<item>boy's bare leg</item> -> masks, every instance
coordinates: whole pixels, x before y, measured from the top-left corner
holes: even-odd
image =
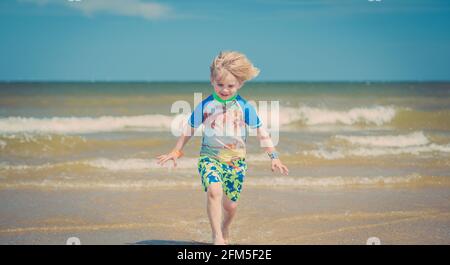
[[[221,245],[225,244],[222,233],[221,228],[222,211],[222,207],[221,203],[223,191],[222,190],[222,186],[220,182],[216,182],[218,183],[213,183],[209,185],[207,193],[207,210],[208,216],[212,230],[213,244],[217,245]]]
[[[232,221],[236,213],[238,203],[231,200],[226,196],[223,196],[224,219],[221,227],[222,229],[222,233],[225,244],[229,244],[229,229]]]

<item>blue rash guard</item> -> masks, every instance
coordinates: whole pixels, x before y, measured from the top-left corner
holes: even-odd
[[[226,100],[221,99],[215,92],[196,106],[190,117],[188,122],[191,127],[196,128],[203,124],[203,133],[202,144],[200,152],[200,156],[207,156],[225,162],[229,162],[233,160],[245,158],[246,152],[246,142],[248,134],[248,128],[254,129],[263,126],[259,118],[254,107],[247,102],[244,98],[237,94]]]

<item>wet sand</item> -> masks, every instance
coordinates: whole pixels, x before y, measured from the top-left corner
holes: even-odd
[[[385,187],[367,188],[321,188],[311,189],[261,188],[248,186],[243,192],[235,221],[232,227],[232,244],[365,244],[368,237],[379,237],[382,244],[450,244],[450,191],[448,187],[394,188]],[[0,212],[0,244],[65,244],[68,237],[77,236],[83,244],[210,244],[210,229],[205,208],[205,193],[199,188],[182,187],[177,189],[126,190],[0,190],[1,207]]]

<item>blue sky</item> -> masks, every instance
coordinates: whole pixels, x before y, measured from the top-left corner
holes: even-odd
[[[86,80],[207,81],[209,72],[209,63],[220,50],[237,50],[245,53],[261,71],[258,81],[407,80],[450,80],[450,0],[383,0],[379,2],[366,0],[238,0],[216,1],[212,0],[158,1],[130,0],[82,0],[78,2],[66,0],[1,0],[0,5],[0,80]]]

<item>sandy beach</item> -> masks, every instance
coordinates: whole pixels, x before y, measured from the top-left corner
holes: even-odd
[[[379,237],[382,244],[450,244],[450,193],[448,188],[430,187],[414,188],[367,188],[273,189],[249,187],[243,193],[237,219],[233,225],[232,236],[232,244],[365,244],[368,237]],[[20,191],[6,190],[0,191],[2,206],[0,237],[0,244],[65,244],[68,237],[79,237],[82,244],[210,244],[210,230],[205,208],[205,194],[196,188],[182,188],[180,189],[156,189],[149,191],[124,191],[112,190],[66,191],[62,190],[46,191]]]

